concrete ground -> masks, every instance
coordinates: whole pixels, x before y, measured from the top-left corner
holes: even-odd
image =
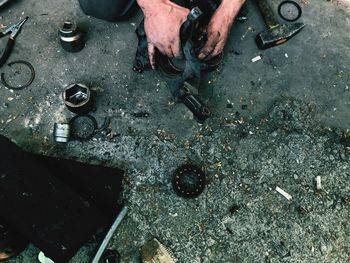
[[[133,73],[131,69],[137,42],[134,30],[141,18],[140,13],[125,22],[109,23],[85,16],[79,8],[77,1],[19,0],[1,13],[0,24],[8,25],[28,15],[30,19],[19,36],[10,61],[21,59],[30,61],[35,67],[37,75],[32,87],[16,92],[0,87],[0,132],[12,139],[28,151],[126,169],[125,198],[130,211],[114,238],[111,247],[118,249],[124,262],[140,262],[139,247],[154,236],[170,249],[180,262],[350,262],[350,187],[349,183],[350,167],[350,143],[340,139],[349,127],[350,77],[350,3],[346,0],[297,0],[303,8],[302,20],[306,25],[305,29],[287,44],[265,51],[257,50],[254,41],[255,35],[265,27],[253,1],[248,1],[248,22],[235,24],[225,54],[224,62],[221,68],[205,77],[203,85],[213,116],[205,125],[198,125],[183,105],[175,104],[167,88],[164,76],[158,72]],[[60,95],[63,88],[72,82],[80,82],[92,87],[96,94],[97,111],[93,114],[101,124],[106,116],[112,118],[109,134],[102,132],[89,142],[71,142],[65,147],[56,145],[52,139],[53,123],[70,119],[73,115],[64,107]],[[171,176],[178,166],[188,162],[200,165],[206,171],[209,181],[205,192],[197,199],[185,200],[176,196],[171,187]],[[61,49],[57,36],[58,25],[67,18],[76,21],[87,31],[87,45],[79,54],[68,54]],[[37,250],[32,248],[11,262],[36,262]],[[74,258],[72,262],[89,262],[92,251],[88,249]],[[27,77],[26,72],[13,72],[2,68],[15,82]],[[315,176],[322,176],[323,190],[315,191]],[[275,191],[276,185],[293,196],[290,201]],[[134,113],[149,112],[149,118],[136,118]],[[262,55],[262,60],[254,63],[250,59]],[[281,0],[272,0],[273,6],[277,7]]]

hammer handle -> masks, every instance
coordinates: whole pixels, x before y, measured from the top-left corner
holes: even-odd
[[[256,0],[257,3],[264,19],[266,24],[269,29],[273,28],[279,25],[279,23],[276,18],[270,6],[267,1],[268,0]]]

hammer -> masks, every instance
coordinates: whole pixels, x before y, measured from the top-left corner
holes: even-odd
[[[267,2],[267,0],[256,0],[262,15],[268,28],[268,29],[259,33],[256,38],[256,43],[259,49],[265,49],[269,48],[283,44],[297,34],[304,28],[305,24],[303,23],[281,24],[278,21],[271,8]]]

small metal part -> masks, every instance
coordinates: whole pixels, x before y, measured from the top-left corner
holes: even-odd
[[[102,256],[107,246],[113,235],[122,221],[126,215],[128,211],[128,207],[124,207],[119,214],[106,235],[105,239],[102,241],[101,245],[98,250],[93,260],[92,259],[92,263],[99,263]]]
[[[174,191],[176,192],[178,196],[189,198],[193,198],[197,197],[204,191],[206,183],[206,179],[205,175],[202,170],[198,167],[193,165],[184,165],[177,169],[173,177],[172,183]]]
[[[89,113],[93,108],[93,103],[91,97],[91,93],[90,89],[86,86],[82,84],[78,83],[79,84],[72,84],[65,88],[62,94],[62,97],[65,103],[65,104],[70,111],[77,114],[82,115]]]
[[[180,90],[180,92],[178,98],[193,114],[194,118],[198,123],[203,124],[211,115],[211,113],[209,109],[198,97],[193,91],[195,89],[192,85],[187,82],[185,82],[183,86]]]
[[[84,47],[85,46],[85,42],[84,37],[82,32],[73,21],[66,21],[61,24],[59,31],[59,36],[60,42],[64,50],[68,52],[77,52],[81,51]]]
[[[90,140],[95,135],[97,128],[98,130],[98,125],[96,120],[93,116],[89,115],[77,115],[71,119],[69,123],[69,124],[71,128],[71,137],[74,139],[82,141]]]
[[[54,137],[54,141],[58,143],[66,143],[69,141],[70,137],[70,125],[66,123],[55,123],[54,126],[54,131],[53,133]]]
[[[5,75],[5,73],[1,73],[1,81],[4,86],[10,89],[17,90],[21,90],[30,86],[33,82],[35,78],[35,70],[34,68],[29,62],[21,60],[17,60],[19,61],[15,61],[8,63],[9,68],[10,67],[13,65],[17,64],[21,64],[26,66],[30,69],[31,73],[31,77],[30,78],[24,85],[18,86],[13,86],[9,84],[6,80]]]
[[[302,10],[300,5],[294,1],[287,0],[280,3],[278,7],[278,13],[282,19],[287,20],[285,21],[293,22],[297,20],[301,17],[302,13]],[[289,7],[287,6],[291,6],[294,7],[295,11],[296,12],[294,16],[290,18],[285,13],[283,9]],[[291,13],[291,11],[288,11],[288,13]],[[293,16],[293,13],[292,14]]]

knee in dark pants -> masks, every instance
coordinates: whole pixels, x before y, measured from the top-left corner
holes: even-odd
[[[116,21],[122,19],[128,15],[132,9],[136,2],[136,0],[79,0],[80,5],[82,8],[85,14],[101,19],[109,21]]]

